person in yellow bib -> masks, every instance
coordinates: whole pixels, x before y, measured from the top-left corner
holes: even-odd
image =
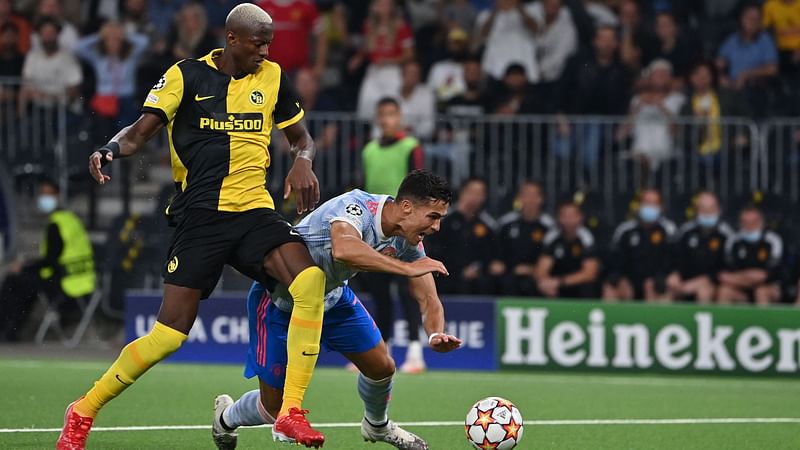
[[[210,296],[226,264],[252,279],[273,287],[278,283],[288,286],[295,301],[287,337],[288,360],[282,408],[275,423],[283,428],[282,438],[310,447],[323,445],[324,436],[309,425],[301,405],[318,357],[323,315],[324,272],[315,265],[302,237],[274,209],[274,202],[265,185],[270,159],[269,147],[272,124],[285,133],[295,158],[285,180],[284,198],[295,192],[298,214],[314,208],[319,199],[319,184],[313,172],[314,143],[303,122],[304,112],[290,80],[277,64],[266,59],[274,36],[271,16],[254,4],[244,3],[233,8],[225,22],[226,46],[198,59],[186,59],[172,65],[148,93],[139,119],[90,156],[89,171],[100,185],[111,179],[101,171],[102,166],[120,157],[131,156],[163,128],[167,130],[176,194],[166,212],[176,228],[164,268],[164,296],[153,330],[125,346],[118,358],[87,393],[67,407],[64,427],[57,443],[57,450],[83,450],[96,414],[153,366],[177,350],[187,338],[201,300]]]
[[[95,291],[96,279],[92,246],[87,233],[79,218],[73,212],[59,207],[59,187],[51,180],[43,180],[40,185],[37,200],[37,209],[42,213],[48,215],[48,224],[40,245],[40,258],[30,262],[12,264],[9,276],[4,280],[0,296],[0,322],[0,329],[5,328],[5,338],[9,341],[15,341],[31,310],[38,292],[43,292],[50,299],[61,298],[65,300],[58,305],[61,310],[67,309],[76,303],[68,300],[84,297]]]

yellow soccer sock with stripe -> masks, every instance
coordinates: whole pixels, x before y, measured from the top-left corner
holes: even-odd
[[[187,338],[187,335],[165,325],[159,322],[155,322],[154,326],[148,334],[133,341],[124,347],[118,358],[78,403],[74,405],[74,410],[82,416],[95,417],[101,408],[132,384],[150,368],[177,350]]]
[[[300,273],[289,287],[289,291],[292,296],[294,304],[287,335],[287,365],[282,407],[278,416],[286,415],[291,407],[300,408],[314,370],[319,352],[324,306],[325,274],[320,268],[314,266],[306,269]]]

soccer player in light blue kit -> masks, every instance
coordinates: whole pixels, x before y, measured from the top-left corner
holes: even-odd
[[[441,262],[426,257],[422,243],[424,237],[438,231],[451,199],[451,189],[442,178],[425,171],[413,171],[401,183],[396,198],[354,190],[326,202],[299,223],[295,229],[304,239],[314,260],[326,274],[325,312],[322,328],[322,345],[347,357],[359,369],[358,392],[364,403],[365,410],[360,431],[365,440],[386,442],[400,449],[425,450],[429,447],[424,440],[398,426],[388,419],[388,407],[395,365],[372,318],[348,285],[348,280],[361,271],[385,272],[409,277],[410,292],[419,303],[430,345],[436,352],[447,352],[460,347],[461,340],[444,332],[444,311],[437,293],[433,274],[449,275]],[[212,434],[218,449],[235,449],[237,440],[235,428],[272,423],[281,406],[286,360],[286,338],[292,307],[291,297],[286,286],[278,285],[271,293],[256,282],[249,293],[250,346],[245,371],[245,377],[259,376],[260,389],[245,393],[235,404],[229,395],[221,395],[216,398]],[[292,442],[274,427],[272,433],[275,440]]]

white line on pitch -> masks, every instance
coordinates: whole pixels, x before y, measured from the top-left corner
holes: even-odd
[[[573,426],[584,425],[593,426],[616,425],[694,425],[717,424],[800,424],[800,418],[685,418],[683,419],[590,419],[568,420],[539,420],[525,421],[525,425],[542,426]],[[209,429],[210,425],[160,425],[152,426],[94,427],[92,432],[125,431],[152,431],[175,430],[200,430]],[[428,421],[424,422],[399,422],[397,425],[415,427],[438,427],[463,426],[464,422],[454,421]],[[60,432],[62,428],[21,428],[13,429],[0,429],[0,433],[37,433]],[[354,428],[362,426],[360,422],[342,422],[340,423],[317,423],[312,425],[317,428]],[[268,424],[260,427],[270,427]]]

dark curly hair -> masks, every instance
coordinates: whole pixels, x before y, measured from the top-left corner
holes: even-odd
[[[452,192],[448,182],[443,178],[430,172],[423,170],[414,170],[407,175],[403,180],[398,191],[397,200],[407,199],[416,202],[420,202],[441,201],[445,203],[450,203],[452,198]]]

